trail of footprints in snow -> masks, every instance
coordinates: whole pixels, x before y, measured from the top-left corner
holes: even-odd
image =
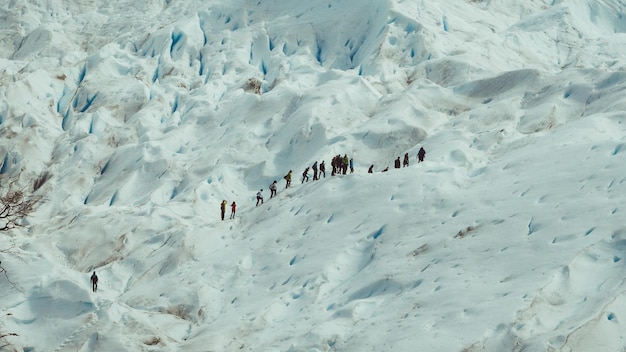
[[[92,312],[87,318],[86,323],[76,330],[65,339],[54,351],[55,352],[69,351],[80,350],[83,345],[89,341],[94,335],[97,336],[98,326],[101,325],[96,313]]]

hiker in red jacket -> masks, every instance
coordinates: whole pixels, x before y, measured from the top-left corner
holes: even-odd
[[[230,219],[234,219],[235,218],[236,210],[236,206],[237,206],[234,200],[231,205],[231,210]]]

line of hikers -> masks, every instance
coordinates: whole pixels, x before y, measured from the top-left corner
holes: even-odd
[[[409,154],[405,153],[402,163],[400,159],[399,155],[396,160],[394,162],[394,168],[398,169],[402,167],[408,167],[409,165]],[[417,154],[418,162],[419,163],[423,162],[426,153],[423,147],[421,147]],[[373,170],[374,166],[372,163],[368,169],[368,173],[373,173],[374,171]],[[387,172],[389,168],[387,167],[380,172]]]
[[[350,173],[354,173],[354,163],[353,158],[348,158],[346,153],[343,157],[339,154],[332,158],[331,163],[332,169],[331,176],[333,176],[340,174],[346,175],[348,168],[350,169]],[[316,160],[311,167],[307,166],[304,170],[302,174],[302,178],[301,183],[308,182],[309,180],[309,170],[313,170],[313,180],[318,180],[322,177],[326,177],[326,170],[325,161],[323,160],[318,164]],[[284,176],[284,179],[287,180],[286,189],[291,185],[291,175],[292,171],[290,170],[288,174]]]
[[[346,153],[343,157],[339,154],[333,157],[331,162],[332,168],[331,176],[347,173],[349,167],[350,173],[354,173],[354,162],[352,157],[348,158]],[[309,181],[309,169],[313,170],[313,180],[319,180],[322,175],[325,179],[326,174],[324,159],[318,164],[316,160],[311,167],[306,167],[302,174],[302,183]],[[409,167],[409,154],[405,153],[402,163],[399,156],[394,162],[394,168]],[[275,180],[269,185],[270,193],[270,199],[277,195],[277,181]],[[291,187],[292,174],[292,170],[290,170],[283,178],[286,182],[285,189]],[[263,194],[263,188],[256,193],[256,206],[264,203]],[[417,155],[418,163],[423,162],[426,152],[422,146]],[[221,219],[224,220],[227,203],[224,199],[220,205],[221,211]],[[236,211],[236,203],[233,201],[231,205],[231,212],[230,219],[234,219]],[[368,173],[373,173],[373,163],[368,169]],[[389,168],[387,167],[380,172],[387,172]]]

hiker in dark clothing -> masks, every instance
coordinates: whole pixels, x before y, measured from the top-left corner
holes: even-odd
[[[399,169],[401,166],[400,157],[398,157],[395,161],[394,165],[396,169]]]
[[[316,160],[312,166],[313,174],[313,180],[318,180],[318,164]]]
[[[258,193],[257,191],[256,200],[257,198],[256,206],[258,206],[260,201],[260,204],[263,204],[263,197],[262,195],[263,189],[259,189],[261,190]]]
[[[423,162],[426,153],[423,147],[420,147],[420,151],[419,149],[417,156],[418,156],[418,163]]]
[[[302,175],[303,179],[302,177],[302,182],[300,183],[304,183],[306,179],[306,183],[307,181],[308,183],[309,179],[308,175],[309,167],[306,167]]]
[[[374,165],[373,164],[371,165],[370,166],[368,170],[368,173],[371,173],[369,174],[373,173],[373,169]]]
[[[319,166],[319,171],[318,180],[320,175],[321,177],[322,173],[325,179],[325,164],[323,160],[322,160]]]
[[[409,165],[409,154],[407,153],[405,153],[403,163],[403,167],[408,167]]]
[[[350,173],[353,173],[354,171],[354,167],[353,158],[351,158],[350,157],[349,162]]]
[[[97,276],[95,270],[90,278],[90,280],[92,284],[92,288],[93,292],[97,292],[98,277]]]

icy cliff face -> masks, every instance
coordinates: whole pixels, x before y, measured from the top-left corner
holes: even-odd
[[[5,340],[16,350],[59,351],[215,350],[496,351],[522,349],[586,350],[591,345],[617,351],[624,336],[618,308],[624,304],[622,273],[625,135],[626,23],[620,1],[357,1],[100,1],[9,1],[0,5],[0,185],[33,189],[45,200],[20,229],[1,237],[2,265],[10,276],[0,290],[6,315],[0,330],[20,334]],[[330,177],[330,159],[338,154],[355,158],[355,174]],[[328,176],[319,181],[300,182],[303,168],[325,159]],[[222,223],[218,206],[223,199],[239,203],[237,218]],[[408,152],[412,165],[396,171],[392,161]],[[101,278],[99,293],[92,293],[88,278],[95,269]],[[269,201],[266,190],[273,179],[280,182],[278,197]],[[267,203],[255,208],[254,194],[264,188]],[[282,176],[293,169],[293,187],[285,190]],[[418,148],[427,148],[426,162],[417,164]]]

